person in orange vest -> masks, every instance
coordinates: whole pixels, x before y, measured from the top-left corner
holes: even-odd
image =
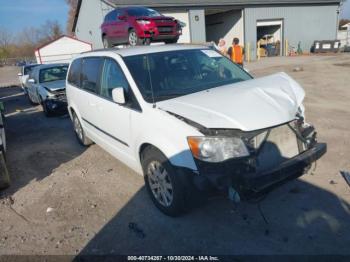
[[[239,64],[237,65],[243,66],[244,56],[244,49],[243,47],[239,45],[239,40],[238,38],[234,38],[233,40],[233,44],[228,50],[228,54],[233,62]]]

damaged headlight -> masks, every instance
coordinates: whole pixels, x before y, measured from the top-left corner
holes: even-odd
[[[192,153],[194,157],[200,160],[210,162],[221,162],[228,159],[249,156],[248,150],[244,143],[240,138],[234,137],[188,137],[188,143]]]

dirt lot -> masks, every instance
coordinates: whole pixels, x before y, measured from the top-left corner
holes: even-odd
[[[328,142],[328,153],[318,163],[315,171],[283,186],[271,193],[260,203],[242,203],[235,205],[221,197],[211,198],[206,205],[180,218],[170,218],[163,215],[154,207],[146,193],[142,178],[112,157],[95,144],[87,149],[78,145],[73,133],[70,119],[66,117],[45,118],[40,107],[31,106],[18,88],[2,88],[0,94],[7,108],[8,164],[13,183],[11,188],[1,193],[0,202],[0,254],[192,254],[350,254],[350,188],[339,174],[339,170],[350,170],[350,109],[349,105],[350,91],[350,55],[345,55],[265,59],[247,66],[255,76],[261,76],[284,70],[302,84],[306,90],[307,96],[305,103],[307,111],[306,119],[317,127],[320,141]],[[131,222],[137,224],[139,231],[132,230],[128,227]],[[303,71],[293,72],[295,66],[302,66]],[[16,69],[6,71],[16,73]]]

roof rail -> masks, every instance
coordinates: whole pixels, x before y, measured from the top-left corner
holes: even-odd
[[[111,47],[113,48],[104,48],[96,49],[80,53],[82,54],[91,53],[91,52],[104,51],[115,51],[120,49],[116,47]]]

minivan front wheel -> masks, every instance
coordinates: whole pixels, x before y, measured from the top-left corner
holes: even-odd
[[[142,164],[146,188],[152,200],[157,207],[159,209],[165,214],[171,216],[177,216],[183,214],[186,210],[185,202],[186,192],[186,188],[181,179],[181,174],[176,173],[173,167],[165,156],[157,149],[153,147],[147,147],[142,154]]]
[[[79,119],[75,113],[73,113],[73,124],[75,133],[78,140],[80,144],[84,145],[82,146],[87,146],[93,143],[92,142],[89,138],[86,137],[86,136],[83,128],[79,120]]]

